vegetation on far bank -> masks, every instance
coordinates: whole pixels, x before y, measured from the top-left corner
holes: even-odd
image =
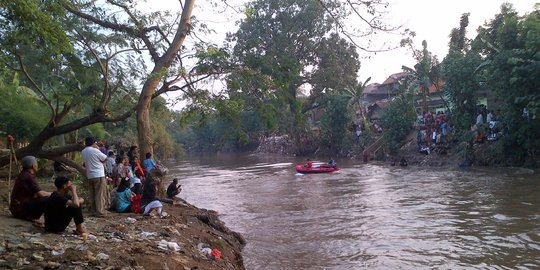
[[[351,1],[254,0],[247,3],[237,31],[229,34],[223,46],[201,42],[184,45],[184,38],[213,31],[190,15],[193,1],[186,1],[176,14],[168,12],[142,13],[136,1],[126,5],[112,1],[101,7],[91,1],[78,3],[24,0],[25,5],[15,5],[8,1],[0,1],[0,19],[11,24],[1,25],[0,60],[5,64],[1,71],[0,132],[14,135],[18,143],[17,156],[31,154],[77,166],[75,153],[82,148],[80,141],[84,136],[92,135],[118,146],[138,145],[162,159],[179,156],[185,151],[230,151],[253,150],[266,138],[287,135],[295,155],[361,156],[362,151],[377,139],[377,133],[366,112],[363,93],[371,80],[357,81],[361,63],[357,50],[363,46],[353,42],[344,24],[346,16],[361,10],[376,17],[384,2],[380,0],[362,1],[357,5],[343,5]],[[540,74],[540,14],[536,9],[520,17],[509,4],[503,4],[499,13],[479,29],[475,38],[470,40],[466,37],[469,14],[464,14],[456,29],[440,30],[449,32],[449,52],[440,63],[429,51],[426,41],[419,50],[412,42],[413,32],[404,31],[401,45],[410,47],[417,62],[414,67],[402,67],[408,75],[400,80],[394,96],[384,109],[379,123],[384,130],[385,147],[391,152],[396,152],[413,129],[416,113],[427,110],[428,89],[444,80],[444,84],[438,93],[443,99],[452,129],[452,145],[458,148],[469,143],[479,100],[487,96],[494,97],[496,104],[489,104],[491,110],[500,109],[502,134],[493,153],[508,158],[516,165],[537,166],[539,159],[540,143],[539,132],[540,85],[537,79]],[[182,93],[179,101],[187,105],[180,111],[172,111],[160,95],[175,91]],[[397,31],[381,21],[372,21],[366,31]],[[362,134],[357,138],[352,124],[364,126]],[[9,155],[1,155],[0,166],[8,163]],[[211,79],[225,82],[215,90]],[[471,154],[471,147],[463,147],[462,155]],[[38,17],[41,24],[31,23]]]

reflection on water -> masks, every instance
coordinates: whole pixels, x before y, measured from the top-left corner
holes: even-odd
[[[523,169],[474,169],[468,170],[408,167],[390,167],[353,161],[341,161],[338,165],[342,168],[338,173],[296,176],[293,165],[300,164],[305,160],[284,157],[245,155],[217,155],[191,158],[178,164],[171,170],[183,185],[182,197],[199,207],[216,210],[230,228],[243,234],[248,243],[243,254],[247,269],[540,269],[540,195],[539,175]]]

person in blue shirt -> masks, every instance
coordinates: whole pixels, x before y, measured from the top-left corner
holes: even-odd
[[[331,158],[328,163],[329,166],[333,168],[336,168],[337,164],[335,160]]]
[[[130,205],[133,194],[129,187],[130,183],[129,184],[129,179],[125,178],[121,179],[120,183],[116,191],[116,210],[121,213],[125,213],[131,211]]]
[[[146,171],[149,172],[155,167],[157,166],[157,164],[152,158],[152,154],[150,153],[146,153],[145,155],[146,159],[143,162],[143,166]]]

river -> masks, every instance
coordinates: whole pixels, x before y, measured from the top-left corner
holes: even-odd
[[[264,155],[207,155],[189,157],[171,169],[171,174],[179,178],[184,187],[180,196],[198,207],[216,210],[228,227],[242,234],[248,242],[243,252],[246,269],[255,269],[540,269],[540,175],[529,170],[513,168],[498,169],[488,168],[473,168],[465,170],[450,168],[391,167],[384,164],[364,164],[360,161],[338,160],[339,173],[297,176],[293,165],[305,162],[298,158]]]

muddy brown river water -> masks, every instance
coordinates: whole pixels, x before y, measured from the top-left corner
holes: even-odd
[[[189,157],[171,168],[171,175],[178,177],[183,185],[182,197],[196,206],[218,211],[222,220],[232,229],[242,234],[248,241],[243,253],[246,269],[253,269],[540,269],[540,174],[531,170],[515,168],[472,168],[465,170],[450,168],[393,167],[380,163],[364,164],[360,161],[338,160],[339,173],[317,175],[296,175],[293,164],[302,164],[304,160],[279,156],[257,155],[206,155]]]

